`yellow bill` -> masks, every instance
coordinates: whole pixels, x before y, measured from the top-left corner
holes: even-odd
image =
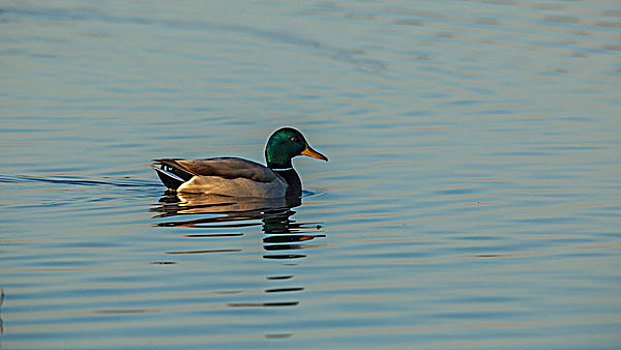
[[[300,153],[303,155],[318,159],[326,161],[328,161],[328,158],[322,154],[312,149],[308,144],[305,149]]]

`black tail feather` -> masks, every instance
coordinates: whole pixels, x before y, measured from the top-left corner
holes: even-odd
[[[152,168],[157,171],[156,172],[158,176],[162,182],[167,188],[171,190],[175,190],[184,183],[192,178],[194,174],[188,172],[178,166],[174,161],[164,160],[156,160],[156,163],[152,164]]]

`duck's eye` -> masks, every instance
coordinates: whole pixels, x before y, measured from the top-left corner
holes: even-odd
[[[290,139],[290,141],[295,142],[297,142],[297,138],[294,136],[293,135]]]

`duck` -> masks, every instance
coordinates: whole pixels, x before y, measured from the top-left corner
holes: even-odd
[[[236,157],[220,157],[192,160],[173,158],[154,159],[151,166],[156,172],[161,181],[171,193],[182,193],[210,195],[241,198],[261,198],[268,199],[279,198],[302,197],[302,182],[292,164],[292,159],[297,156],[303,155],[328,162],[328,158],[311,147],[300,131],[291,127],[282,127],[272,133],[265,146],[265,154],[266,166],[250,160]]]

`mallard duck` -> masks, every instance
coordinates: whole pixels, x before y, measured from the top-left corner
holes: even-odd
[[[172,192],[195,193],[234,197],[274,198],[295,197],[300,197],[302,193],[301,180],[292,165],[292,158],[303,155],[326,161],[327,157],[311,148],[301,133],[293,128],[285,127],[275,131],[268,140],[265,147],[265,155],[267,166],[248,160],[234,157],[222,157],[197,160],[169,159],[155,159],[152,166],[165,186]]]

